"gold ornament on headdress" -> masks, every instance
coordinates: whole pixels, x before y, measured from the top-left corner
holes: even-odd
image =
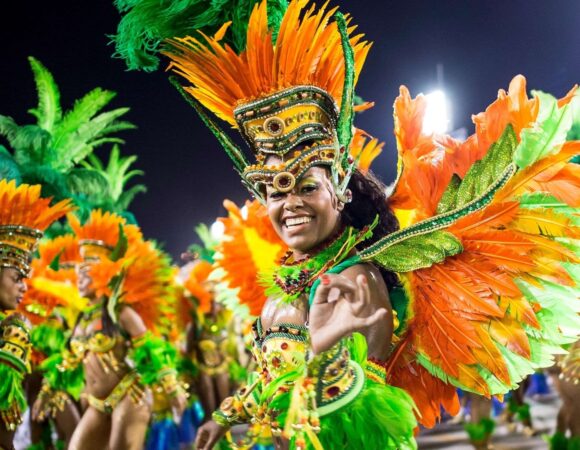
[[[24,276],[28,276],[30,269],[29,263],[31,255],[44,231],[51,223],[73,209],[70,200],[64,200],[50,207],[51,198],[41,198],[41,185],[29,185],[23,184],[17,187],[14,180],[10,181],[3,179],[0,183],[0,267],[11,267],[20,271]]]
[[[97,210],[93,210],[90,215],[88,220],[82,226],[76,217],[72,215],[68,215],[69,222],[78,240],[82,259],[84,263],[93,263],[98,262],[106,258],[110,258],[115,250],[121,244],[120,240],[127,239],[129,242],[138,240],[142,238],[141,232],[137,226],[131,225],[127,225],[125,219],[113,213]]]
[[[360,35],[351,36],[356,27],[347,25],[350,19],[342,16],[335,8],[327,10],[326,5],[316,11],[314,4],[306,10],[307,0],[295,0],[290,2],[280,25],[276,41],[268,26],[267,1],[254,6],[248,25],[246,49],[238,54],[227,45],[220,42],[228,24],[212,37],[203,34],[170,40],[173,51],[167,54],[172,60],[170,67],[192,84],[182,89],[204,121],[220,141],[233,161],[244,182],[257,197],[263,199],[262,185],[273,185],[280,190],[292,189],[294,183],[313,165],[325,165],[331,169],[333,182],[338,197],[343,195],[354,164],[347,152],[352,138],[353,90],[370,46]],[[238,129],[255,154],[256,163],[251,164],[240,149],[205,114],[199,104]],[[277,155],[279,162],[267,164],[270,155]]]

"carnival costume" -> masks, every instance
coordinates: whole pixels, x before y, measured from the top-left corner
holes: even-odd
[[[16,187],[16,182],[3,179],[0,182],[0,268],[15,268],[23,276],[28,278],[30,271],[29,261],[45,229],[53,222],[71,210],[70,202],[66,199],[50,207],[50,199],[40,197],[41,185],[32,186],[24,184]],[[26,406],[22,385],[24,375],[30,371],[30,339],[27,321],[19,314],[9,314],[5,311],[0,311],[0,378],[2,382],[0,390],[0,418],[3,425],[7,430],[14,430],[21,422],[21,413]]]
[[[86,299],[80,297],[76,285],[76,274],[75,267],[81,260],[77,240],[71,234],[40,242],[38,249],[38,256],[31,261],[32,275],[27,281],[28,288],[18,309],[33,325],[30,335],[31,347],[31,372],[26,388],[27,399],[31,410],[29,426],[32,443],[29,449],[44,449],[52,446],[51,424],[58,435],[56,446],[65,446],[78,422],[79,414],[74,400],[78,400],[83,386],[83,375],[68,378],[65,385],[61,385],[59,390],[52,388],[48,380],[43,379],[43,372],[47,360],[66,351],[68,341],[78,315],[86,305]]]
[[[170,355],[171,351],[166,342],[154,336],[164,326],[168,325],[166,316],[163,312],[163,303],[169,270],[168,263],[151,243],[144,241],[137,226],[126,224],[124,219],[114,214],[93,211],[88,221],[82,226],[74,216],[69,215],[69,221],[78,239],[83,260],[81,264],[89,267],[97,299],[105,299],[106,305],[99,303],[86,308],[81,314],[75,329],[83,329],[92,324],[98,324],[89,336],[74,334],[70,341],[70,351],[49,360],[50,364],[45,364],[48,379],[55,381],[82,368],[81,364],[87,358],[94,356],[99,362],[104,373],[122,373],[122,379],[106,398],[97,398],[88,393],[87,398],[90,405],[101,412],[110,414],[127,394],[137,404],[143,401],[147,384],[155,389],[163,389],[169,394],[175,395],[182,388],[176,383],[175,373]],[[131,365],[116,357],[115,348],[120,340],[126,339],[119,332],[110,335],[102,330],[104,307],[116,325],[120,308],[124,304],[131,305],[141,316],[150,332],[131,339]]]
[[[214,412],[214,420],[223,426],[252,421],[284,434],[295,448],[413,448],[414,410],[420,423],[433,427],[443,408],[453,414],[459,409],[455,387],[488,396],[505,394],[533,370],[550,365],[563,344],[575,341],[580,330],[578,294],[580,248],[577,240],[580,230],[576,209],[580,203],[580,171],[567,162],[580,152],[580,142],[563,142],[570,125],[568,104],[577,93],[575,88],[562,101],[546,95],[527,98],[524,79],[520,75],[485,112],[474,117],[477,132],[462,144],[447,136],[427,135],[421,131],[426,102],[422,95],[413,100],[404,87],[395,103],[395,130],[399,152],[398,178],[389,204],[398,216],[402,228],[363,248],[375,224],[360,230],[349,228],[316,255],[297,265],[288,254],[265,278],[267,293],[288,302],[307,294],[312,300],[323,273],[339,273],[349,266],[369,262],[398,274],[402,287],[390,292],[397,319],[393,349],[387,361],[368,361],[364,339],[357,335],[342,340],[327,352],[311,357],[308,328],[282,322],[264,330],[258,320],[254,328],[254,353],[261,369],[250,377],[249,383]],[[265,1],[254,7],[248,21],[245,45],[232,47],[227,24],[211,33],[191,31],[164,42],[163,53],[172,60],[170,67],[189,84],[183,88],[174,83],[223,146],[248,190],[263,202],[267,185],[279,192],[290,192],[310,167],[327,166],[335,194],[341,202],[350,202],[348,183],[358,161],[350,154],[353,135],[354,86],[369,46],[341,14],[323,7],[306,9],[306,0],[291,1],[283,15],[276,7],[268,11]],[[255,154],[254,163],[211,119],[204,108],[238,129]],[[156,2],[143,1],[123,8],[129,11],[120,29],[119,44],[128,30],[122,27]],[[267,163],[270,156],[279,157],[275,165]],[[240,32],[234,18],[233,29]]]

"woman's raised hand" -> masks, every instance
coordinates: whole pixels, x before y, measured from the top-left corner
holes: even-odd
[[[342,275],[334,274],[326,274],[321,276],[321,282],[317,289],[310,311],[309,326],[313,353],[319,353],[329,349],[342,338],[354,332],[361,331],[387,317],[387,310],[383,308],[375,308],[371,300],[371,295],[366,275],[359,274],[354,282]]]

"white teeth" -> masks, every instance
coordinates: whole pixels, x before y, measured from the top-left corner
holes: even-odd
[[[312,221],[312,217],[298,217],[294,218],[290,218],[286,219],[286,223],[285,221],[287,227],[298,225],[311,222]]]

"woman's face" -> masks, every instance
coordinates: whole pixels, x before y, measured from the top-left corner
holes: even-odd
[[[339,202],[334,192],[326,169],[322,167],[312,167],[297,183],[292,191],[284,193],[277,191],[271,186],[267,186],[267,208],[270,219],[277,233],[293,252],[297,256],[308,253],[312,249],[332,237],[337,231],[340,225],[340,213],[343,208],[343,204]],[[276,164],[276,161],[268,161],[268,164]]]
[[[95,293],[92,287],[92,279],[90,276],[90,272],[91,264],[81,264],[77,266],[77,288],[81,296],[91,299],[93,298]]]
[[[11,310],[15,309],[22,299],[27,289],[25,278],[17,269],[10,267],[0,269],[0,310]]]

